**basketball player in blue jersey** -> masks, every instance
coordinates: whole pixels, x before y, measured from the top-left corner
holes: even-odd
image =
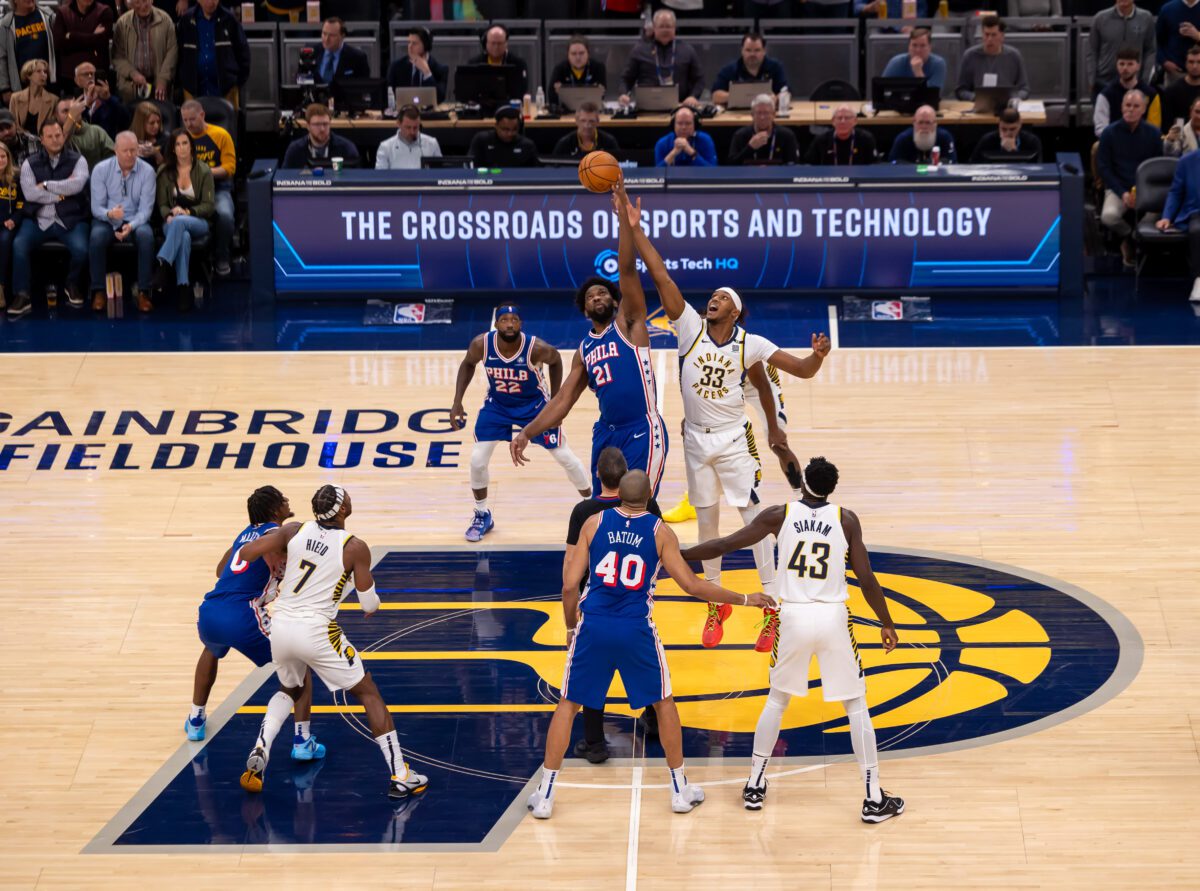
[[[556,395],[509,445],[514,464],[525,464],[524,451],[530,441],[545,431],[559,426],[587,387],[595,391],[601,414],[593,426],[591,463],[593,492],[600,489],[596,466],[600,452],[609,445],[621,449],[631,469],[642,469],[651,480],[653,495],[657,495],[668,448],[668,436],[657,406],[657,388],[650,356],[646,300],[635,266],[632,240],[624,230],[619,238],[620,288],[604,278],[591,277],[577,291],[576,304],[593,325],[576,352],[571,371]]]
[[[242,546],[277,528],[293,515],[287,498],[274,487],[266,486],[255,490],[247,500],[249,525],[238,534],[217,565],[217,584],[206,596],[198,609],[197,631],[204,647],[196,665],[192,709],[184,727],[190,741],[204,740],[206,732],[206,705],[217,676],[218,663],[232,649],[236,649],[260,667],[270,662],[269,620],[265,606],[273,595],[273,570],[263,558],[245,562],[240,556]],[[309,732],[312,694],[311,677],[307,677],[294,709],[295,725],[292,756],[295,760],[308,761],[324,757],[325,749]]]
[[[543,771],[538,788],[526,802],[535,818],[548,819],[552,812],[556,781],[570,737],[572,721],[580,705],[602,709],[615,672],[619,672],[632,710],[653,704],[658,716],[659,733],[670,774],[672,811],[686,814],[705,799],[702,788],[687,783],[683,759],[681,722],[672,695],[668,664],[652,618],[655,580],[661,566],[688,594],[707,601],[759,607],[773,605],[772,599],[760,593],[738,594],[697,578],[682,559],[675,534],[646,508],[652,491],[651,479],[641,470],[632,470],[623,477],[619,487],[620,505],[587,519],[564,574],[562,593],[569,647],[560,700],[549,725]],[[589,577],[587,588],[580,595],[579,586],[586,573]]]
[[[489,477],[488,464],[498,442],[511,442],[514,428],[521,428],[534,419],[560,387],[562,376],[562,363],[557,349],[533,336],[524,335],[518,307],[510,304],[497,307],[495,330],[478,335],[472,341],[458,371],[451,420],[456,430],[464,427],[467,419],[462,400],[479,363],[483,362],[489,385],[489,391],[475,423],[475,441],[470,464],[470,480],[475,502],[474,517],[465,534],[467,541],[478,542],[495,526],[487,501]],[[561,427],[544,430],[537,440],[565,470],[570,481],[584,497],[590,496],[589,475],[576,455],[566,444]],[[549,371],[550,387],[548,392],[539,369],[544,364]]]

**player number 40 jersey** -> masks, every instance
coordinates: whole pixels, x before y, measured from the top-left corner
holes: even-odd
[[[735,326],[730,340],[719,344],[711,338],[705,320],[689,305],[675,322],[678,337],[680,364],[680,381],[686,421],[696,426],[717,429],[745,423],[745,389],[747,369],[760,361],[766,362],[779,348],[761,336],[749,333],[739,326]]]
[[[816,507],[797,501],[788,504],[785,517],[778,536],[778,593],[780,601],[791,603],[834,603],[847,601],[846,564],[848,545],[841,523],[841,509],[832,503]]]

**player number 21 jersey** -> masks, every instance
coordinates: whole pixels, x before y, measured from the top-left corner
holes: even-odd
[[[841,509],[830,503],[815,508],[797,500],[788,504],[786,514],[778,536],[778,593],[780,601],[790,603],[830,603],[845,602],[848,598],[846,578],[846,561],[848,545],[841,523]]]
[[[353,535],[343,529],[322,526],[313,520],[305,523],[288,544],[286,567],[275,605],[275,615],[335,620],[338,604],[350,584],[351,572],[343,567],[343,547]]]

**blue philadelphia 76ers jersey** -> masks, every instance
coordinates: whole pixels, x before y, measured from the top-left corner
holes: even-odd
[[[614,323],[600,333],[588,332],[579,347],[588,375],[588,386],[596,393],[600,410],[599,423],[616,427],[628,425],[640,420],[650,423],[658,416],[656,386],[649,348],[633,346],[621,333]]]
[[[486,337],[484,367],[490,387],[486,402],[506,408],[527,408],[531,403],[549,400],[549,393],[540,373],[531,361],[531,354],[536,338],[522,333],[519,349],[513,357],[505,359],[498,349],[498,331],[490,331]]]
[[[250,562],[242,561],[239,556],[239,550],[244,545],[279,527],[276,523],[250,524],[234,540],[232,553],[230,559],[223,569],[215,587],[204,596],[206,601],[222,600],[227,601],[247,601],[255,599],[264,593],[270,579],[270,571],[265,561],[260,558]]]
[[[589,550],[590,575],[587,589],[581,597],[580,606],[586,616],[604,616],[624,618],[645,618],[651,615],[656,577],[660,567],[655,537],[661,519],[647,512],[629,514],[619,507],[603,511]]]

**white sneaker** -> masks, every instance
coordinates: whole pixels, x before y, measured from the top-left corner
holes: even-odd
[[[1189,300],[1194,303],[1200,303],[1200,277],[1197,277],[1194,281],[1193,287],[1190,294]]]
[[[702,788],[694,784],[688,784],[678,793],[672,794],[672,810],[676,813],[688,813],[705,800],[705,794]]]
[[[554,803],[552,798],[546,799],[540,791],[535,790],[527,800],[527,807],[535,818],[544,820],[551,818]]]

